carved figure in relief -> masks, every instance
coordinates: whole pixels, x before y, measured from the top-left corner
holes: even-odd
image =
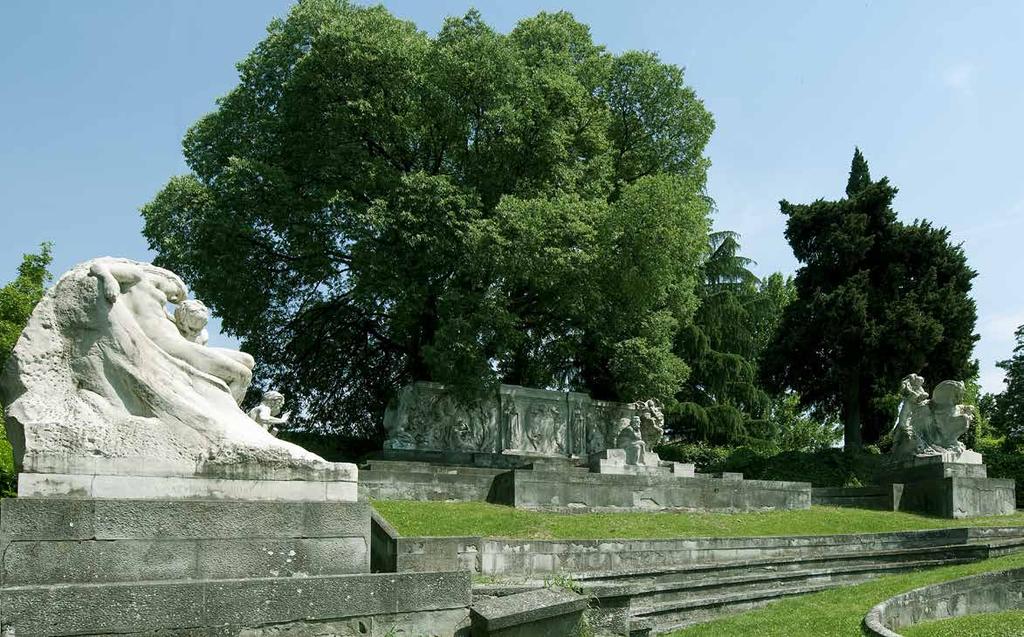
[[[385,412],[384,427],[387,432],[387,439],[384,444],[384,449],[415,449],[417,445],[415,430],[418,423],[416,418],[419,404],[414,386],[410,385],[401,389],[389,409]]]
[[[524,440],[521,418],[519,411],[514,400],[510,397],[502,397],[503,404],[501,418],[505,441],[503,446],[508,450],[519,450],[523,448]]]
[[[580,456],[587,454],[587,448],[588,414],[585,406],[582,401],[576,401],[573,406],[569,424],[569,441],[568,454]]]

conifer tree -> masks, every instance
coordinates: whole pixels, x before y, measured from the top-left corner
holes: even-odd
[[[844,200],[832,201],[819,200],[807,205],[781,202],[781,210],[788,217],[786,235],[801,266],[795,278],[797,299],[787,307],[780,326],[764,358],[761,372],[771,390],[797,390],[804,406],[814,408],[824,415],[839,413],[843,423],[846,448],[855,448],[878,439],[894,419],[892,394],[903,376],[916,371],[933,383],[946,379],[968,379],[976,373],[976,363],[971,359],[977,308],[969,295],[975,272],[968,267],[963,248],[950,242],[949,231],[919,220],[907,225],[898,221],[891,204],[898,190],[885,179],[872,182],[866,161],[858,148],[854,154]]]
[[[1017,447],[1024,443],[1024,325],[1020,325],[1015,332],[1015,345],[1012,355],[1009,359],[998,362],[997,366],[1005,371],[1005,387],[1003,391],[990,398],[990,425],[995,432],[1004,436],[1011,446]]]

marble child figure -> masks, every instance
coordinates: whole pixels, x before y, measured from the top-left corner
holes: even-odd
[[[263,394],[260,404],[248,411],[248,416],[272,435],[276,437],[279,432],[278,426],[287,423],[290,417],[290,412],[281,413],[284,402],[284,397],[280,392],[269,390]]]

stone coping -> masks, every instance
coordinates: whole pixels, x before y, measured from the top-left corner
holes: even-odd
[[[519,625],[529,624],[556,616],[580,612],[586,609],[589,605],[588,599],[572,591],[560,589],[541,588],[499,597],[488,598],[475,602],[470,609],[474,619],[479,618],[489,632]]]
[[[83,474],[23,473],[19,475],[18,497],[88,498],[99,499],[203,499],[257,501],[322,501],[353,502],[358,499],[358,486],[355,480],[322,481],[302,480],[263,480],[195,477]]]
[[[295,538],[370,537],[370,506],[365,503],[163,500],[20,498],[0,499],[0,542],[55,540],[196,539]]]
[[[310,465],[278,465],[254,462],[243,462],[218,464],[210,463],[199,466],[188,466],[156,458],[94,456],[82,458],[73,456],[35,451],[26,453],[22,461],[21,473],[34,474],[137,476],[281,481],[306,480],[322,482],[358,480],[358,469],[355,464],[343,462],[326,462]]]
[[[888,599],[874,606],[866,615],[863,622],[865,633],[875,637],[901,637],[897,630],[914,624],[975,614],[1014,610],[1024,608],[1024,568],[985,573],[944,582],[912,590]]]

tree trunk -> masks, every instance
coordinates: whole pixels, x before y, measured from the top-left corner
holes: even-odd
[[[862,420],[859,379],[847,383],[843,394],[842,417],[844,425],[844,449],[849,450],[860,450],[862,446],[862,434],[861,430]]]

